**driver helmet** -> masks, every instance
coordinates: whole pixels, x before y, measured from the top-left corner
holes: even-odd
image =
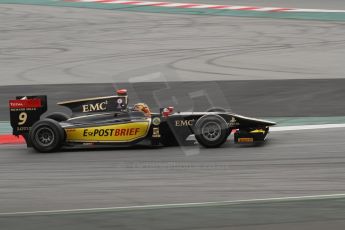
[[[151,112],[148,106],[146,105],[148,104],[142,103],[138,103],[134,105],[133,108],[134,111],[139,111],[144,113],[145,115],[145,116],[149,117],[151,116]]]

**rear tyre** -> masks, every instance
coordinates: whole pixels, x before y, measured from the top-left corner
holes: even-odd
[[[59,112],[55,112],[53,113],[48,115],[46,118],[54,120],[60,122],[68,120],[70,117],[64,113]]]
[[[197,121],[195,125],[195,138],[197,139],[198,143],[207,148],[215,148],[220,146],[225,143],[229,134],[229,129],[225,119],[218,115],[205,115],[200,118]]]
[[[63,129],[57,121],[50,119],[44,119],[35,123],[30,131],[29,135],[32,146],[36,151],[44,153],[52,152],[56,151],[60,149],[65,139],[65,133]]]

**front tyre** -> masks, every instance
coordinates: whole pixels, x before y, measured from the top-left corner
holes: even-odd
[[[226,142],[229,133],[228,129],[229,129],[227,124],[225,120],[221,116],[211,114],[213,115],[205,115],[198,119],[195,125],[195,138],[197,139],[198,143],[207,148],[215,148],[220,146]]]
[[[35,123],[31,129],[29,135],[32,146],[36,151],[44,153],[52,152],[56,151],[60,149],[63,143],[65,138],[65,134],[63,129],[57,121],[50,119],[44,119]]]

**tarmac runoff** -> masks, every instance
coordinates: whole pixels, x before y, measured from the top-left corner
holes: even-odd
[[[226,206],[246,204],[256,204],[274,202],[287,202],[310,201],[317,201],[331,199],[345,199],[345,194],[329,194],[327,195],[314,195],[306,196],[284,197],[277,197],[256,199],[236,200],[225,201],[205,202],[181,203],[160,204],[144,205],[129,206],[111,207],[95,208],[77,209],[55,210],[36,211],[16,212],[0,212],[0,217],[30,215],[50,215],[69,214],[92,213],[107,212],[130,211],[147,210],[162,209],[185,208],[209,207]]]
[[[16,85],[102,83],[130,82],[195,81],[263,80],[310,79],[344,79],[345,66],[343,65],[345,45],[344,40],[344,23],[333,22],[261,19],[256,18],[199,16],[168,14],[137,13],[111,10],[101,10],[66,7],[50,7],[34,5],[0,5],[0,20],[7,29],[0,36],[2,51],[0,55],[1,71],[1,85]],[[261,92],[270,93],[260,82]],[[319,90],[327,86],[326,82],[320,84]],[[22,22],[17,22],[21,18],[27,18]],[[282,113],[279,117],[290,116]],[[8,120],[3,118],[0,113],[0,120]],[[293,85],[300,90],[301,86]],[[345,82],[337,82],[339,86]],[[290,83],[283,81],[282,85]],[[307,91],[309,85],[304,85]],[[275,116],[269,114],[260,116]],[[0,94],[5,90],[1,88]],[[311,116],[324,116],[316,114]],[[295,90],[291,88],[291,94]],[[2,104],[0,96],[0,108]],[[304,116],[296,114],[292,116]]]
[[[267,230],[279,229],[284,230],[297,229],[310,230],[322,230],[327,229],[338,230],[342,230],[345,225],[343,220],[344,216],[342,211],[344,199],[330,199],[328,200],[281,202],[265,202],[257,204],[237,204],[231,205],[211,206],[176,208],[162,208],[141,210],[121,211],[109,211],[85,213],[66,214],[60,213],[61,214],[21,215],[5,217],[0,217],[3,226],[8,230],[14,230],[21,229],[25,226],[25,230],[32,230],[44,228],[52,230],[60,230],[62,225],[64,230],[75,229],[83,230],[106,229],[139,229],[143,230],[180,229],[210,229]]]
[[[289,197],[213,202],[170,204],[118,207],[81,209],[69,210],[60,210],[7,213],[0,213],[0,221],[4,227],[8,230],[25,227],[28,230],[47,228],[51,230],[61,229],[62,225],[64,230],[72,229],[90,230],[93,229],[141,229],[146,230],[167,229],[168,226],[173,229],[254,229],[280,229],[284,230],[293,229],[311,229],[316,230],[328,228],[335,230],[344,228],[344,194],[332,194],[330,195]]]
[[[4,181],[8,181],[2,189],[3,204],[0,213],[0,223],[5,230],[20,229],[62,229],[81,229],[85,230],[98,229],[165,229],[169,226],[173,229],[312,229],[344,229],[345,223],[345,195],[343,191],[344,163],[341,130],[334,130],[328,134],[315,132],[291,132],[286,140],[280,141],[288,135],[279,132],[271,142],[260,148],[243,148],[230,145],[212,152],[200,150],[199,155],[189,156],[180,155],[178,147],[161,151],[146,150],[79,151],[46,155],[29,153],[20,146],[12,147],[1,146],[2,151],[0,155],[3,164],[1,176]],[[326,137],[330,137],[329,142],[321,142]]]
[[[164,229],[168,226],[174,229],[304,229],[344,229],[345,224],[344,171],[344,150],[343,137],[344,129],[337,128],[324,131],[309,130],[272,132],[267,144],[261,147],[249,148],[228,143],[224,147],[211,151],[201,148],[167,148],[163,150],[141,149],[98,150],[88,151],[76,150],[53,154],[36,154],[22,146],[0,145],[1,179],[6,182],[1,190],[2,204],[0,208],[0,223],[5,230],[24,229],[30,230],[43,228],[52,230],[64,228],[89,230],[94,229]],[[197,154],[187,155],[189,150],[197,150]]]
[[[272,11],[272,7],[234,6],[223,6],[219,9],[217,9],[218,5],[214,6],[205,7],[205,4],[201,7],[194,3],[185,3],[182,7],[178,7],[184,3],[158,3],[134,1],[111,1],[83,0],[79,1],[47,0],[0,0],[0,4],[18,4],[35,5],[58,6],[67,7],[90,8],[98,9],[117,10],[141,12],[158,13],[181,14],[204,15],[236,16],[243,17],[258,17],[275,18],[290,19],[313,20],[345,21],[345,10],[310,9],[296,9],[292,8],[287,10],[283,10],[279,6],[273,8],[282,10]]]

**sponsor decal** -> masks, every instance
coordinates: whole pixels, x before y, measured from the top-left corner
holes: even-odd
[[[161,136],[159,130],[159,128],[157,127],[155,128],[153,128],[153,130],[152,137],[155,138],[160,138]]]
[[[10,100],[9,103],[9,108],[14,111],[17,109],[26,109],[26,110],[30,109],[35,110],[36,108],[40,108],[42,106],[41,104],[41,100],[39,99],[30,99],[22,100],[18,99],[20,100]]]
[[[241,124],[234,118],[236,117],[232,117],[230,121],[229,122],[229,126],[237,126]]]
[[[141,121],[123,124],[117,124],[102,126],[95,127],[75,128],[67,128],[65,129],[67,136],[67,141],[72,142],[127,142],[146,137],[149,129],[149,124],[150,124],[149,120],[145,121]]]
[[[241,143],[249,143],[254,142],[254,139],[252,138],[238,138],[238,142]]]
[[[98,136],[102,137],[115,136],[133,136],[137,135],[140,131],[140,128],[124,128],[122,129],[94,129],[90,130],[88,129],[84,129],[83,134],[84,137],[91,136]]]
[[[123,100],[120,98],[118,99],[117,100],[117,109],[121,109],[122,107]]]
[[[106,101],[98,103],[92,104],[86,104],[82,105],[82,111],[83,113],[90,112],[99,111],[103,111],[107,109],[107,106],[108,102],[106,99]]]
[[[30,131],[31,129],[31,127],[16,127],[16,131],[20,132],[21,131]]]
[[[250,133],[260,133],[264,134],[265,132],[265,130],[261,129],[258,129],[250,131]]]
[[[193,126],[195,121],[195,119],[191,119],[193,120],[175,120],[175,126],[178,127],[182,127]]]
[[[127,96],[121,96],[123,97],[115,96],[108,96],[106,97],[90,98],[75,100],[60,102],[59,101],[58,105],[62,105],[67,107],[71,109],[73,113],[87,113],[98,112],[115,111],[119,111],[126,108],[127,106]]]
[[[154,117],[152,120],[152,124],[157,126],[161,123],[161,119],[158,117]]]

